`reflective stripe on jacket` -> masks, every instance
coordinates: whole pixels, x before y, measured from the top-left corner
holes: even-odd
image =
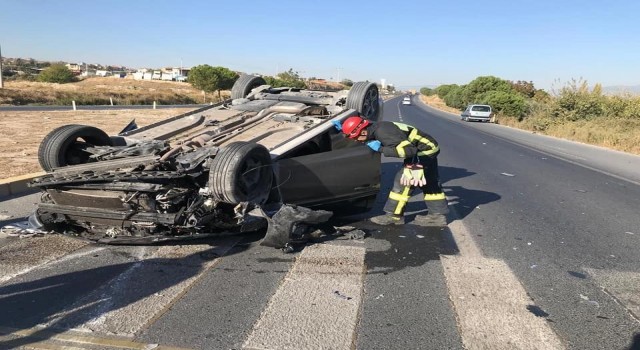
[[[371,134],[367,139],[374,139],[380,141],[382,145],[380,150],[385,156],[403,158],[409,158],[415,156],[431,156],[439,151],[438,143],[431,135],[427,134],[412,126],[406,124],[395,122],[382,121],[375,124],[371,130]]]

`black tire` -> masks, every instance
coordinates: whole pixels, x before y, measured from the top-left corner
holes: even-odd
[[[262,77],[250,75],[241,75],[236,81],[233,86],[231,90],[231,98],[234,99],[244,98],[250,94],[251,90],[262,85],[266,85],[266,81]]]
[[[259,144],[247,142],[234,142],[220,149],[211,163],[209,177],[209,187],[214,199],[229,203],[251,202],[261,204],[266,201],[270,193],[273,180],[273,171],[270,153],[267,148]]]
[[[379,93],[376,84],[371,82],[356,82],[351,88],[348,94],[346,104],[346,108],[350,109],[354,109],[358,111],[362,117],[371,120],[377,120],[379,116]]]
[[[103,130],[90,126],[72,124],[59,127],[50,132],[39,145],[38,154],[38,159],[41,166],[45,171],[50,171],[54,168],[72,165],[83,164],[91,161],[88,153],[83,150],[90,146],[111,146],[112,142],[109,136]]]

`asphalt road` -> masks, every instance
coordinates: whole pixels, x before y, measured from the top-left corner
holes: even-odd
[[[19,239],[0,235],[0,349],[21,347],[55,349],[67,347],[98,349],[190,348],[201,349],[349,349],[622,349],[630,347],[636,334],[640,334],[640,258],[636,246],[640,237],[640,157],[535,135],[491,124],[461,122],[456,116],[428,109],[414,98],[414,105],[400,105],[400,97],[385,102],[385,119],[415,125],[436,137],[441,145],[440,176],[452,210],[448,229],[426,228],[410,224],[401,227],[381,228],[358,218],[344,223],[369,230],[371,236],[362,241],[339,237],[309,245],[292,255],[257,245],[258,236],[224,238],[181,246],[123,247],[94,245],[61,236]],[[6,199],[0,203],[0,225],[22,220],[33,208],[37,195]],[[383,192],[387,191],[399,162],[383,158]],[[409,205],[408,218],[424,209],[417,195]],[[373,214],[379,213],[385,198],[381,194]]]

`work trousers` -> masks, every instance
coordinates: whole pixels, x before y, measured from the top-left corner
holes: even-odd
[[[448,214],[447,202],[439,180],[437,155],[429,157],[427,156],[420,156],[418,163],[424,167],[424,173],[427,182],[425,186],[420,187],[424,195],[424,200],[428,208],[429,214]],[[389,214],[400,216],[404,214],[405,208],[416,186],[404,186],[399,182],[403,174],[403,169],[400,169],[395,177],[392,190],[384,207],[384,211]],[[409,159],[404,161],[405,165],[415,163]]]

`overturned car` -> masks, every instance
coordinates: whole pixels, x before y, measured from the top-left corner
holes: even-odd
[[[231,90],[231,99],[140,128],[133,121],[118,135],[110,136],[94,126],[66,125],[54,130],[43,139],[38,152],[39,162],[48,174],[35,179],[29,184],[42,190],[41,200],[30,220],[33,225],[48,230],[71,233],[103,242],[144,242],[240,233],[265,227],[283,207],[306,209],[292,212],[299,222],[326,220],[325,210],[340,214],[363,212],[371,208],[379,189],[380,177],[380,156],[361,144],[345,138],[331,124],[357,114],[375,121],[381,116],[382,103],[375,83],[357,82],[351,89],[332,92],[270,87],[260,76],[242,75]]]

